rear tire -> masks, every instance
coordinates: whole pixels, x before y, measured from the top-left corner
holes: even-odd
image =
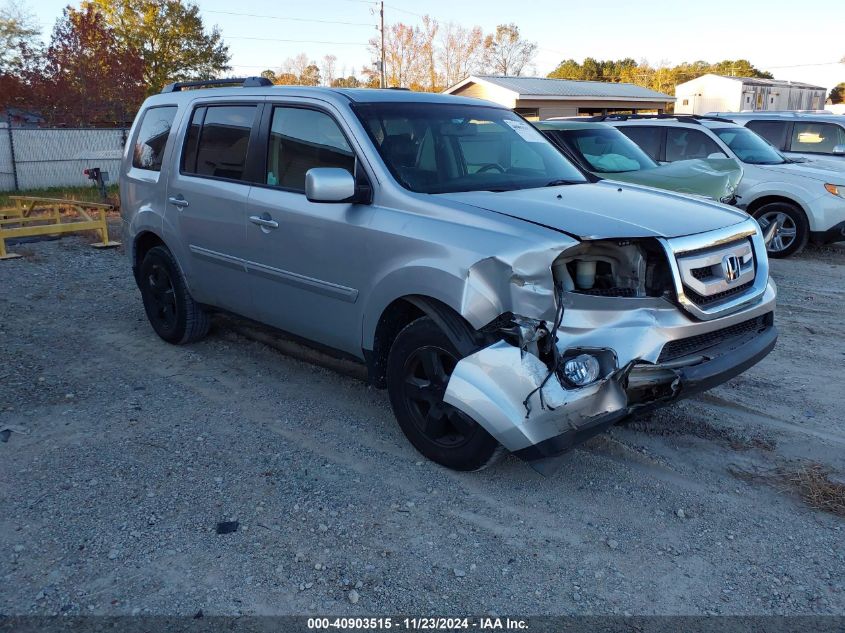
[[[139,271],[139,285],[146,314],[155,332],[164,340],[173,344],[184,344],[197,341],[206,336],[210,328],[210,315],[201,305],[194,301],[189,292],[182,272],[171,252],[165,246],[156,246],[149,250],[142,261]]]
[[[755,211],[753,215],[765,233],[771,222],[777,222],[779,226],[778,231],[767,249],[768,257],[773,258],[784,258],[789,257],[801,251],[807,244],[809,237],[809,225],[803,210],[792,204],[785,202],[774,202],[764,205]]]
[[[450,375],[461,356],[449,339],[429,317],[422,317],[412,322],[399,332],[389,352],[387,366],[387,389],[395,416],[406,437],[419,452],[430,460],[452,469],[462,471],[478,471],[490,466],[504,455],[505,449],[478,423],[456,408],[442,401]]]

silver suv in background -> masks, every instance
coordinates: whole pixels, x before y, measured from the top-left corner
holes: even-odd
[[[837,161],[845,171],[845,115],[837,115],[826,113],[783,112],[711,113],[716,116],[731,120],[750,129],[765,139],[788,157],[814,160]]]
[[[737,206],[755,217],[767,233],[773,223],[777,231],[768,244],[769,255],[778,258],[787,257],[800,251],[808,242],[825,243],[845,240],[845,172],[823,164],[795,162],[785,157],[761,137],[750,130],[721,117],[622,115],[601,118],[624,133],[657,161],[669,163],[694,158],[735,158],[742,164],[744,174],[737,191]]]
[[[718,204],[637,186],[600,181],[574,166],[534,128],[510,110],[469,98],[396,91],[271,86],[257,77],[227,88],[199,89],[194,84],[175,84],[145,101],[132,128],[121,170],[120,191],[131,264],[151,326],[162,339],[177,344],[200,340],[209,330],[211,311],[225,310],[255,319],[364,362],[374,385],[386,387],[397,421],[412,444],[427,457],[452,469],[473,470],[487,466],[506,449],[543,469],[552,457],[629,415],[675,401],[730,379],[762,359],[775,346],[775,295],[760,227],[743,213]]]

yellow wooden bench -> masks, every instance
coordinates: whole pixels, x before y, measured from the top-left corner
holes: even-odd
[[[8,252],[5,243],[6,239],[81,232],[93,230],[99,233],[101,241],[93,244],[94,248],[106,248],[118,246],[120,242],[109,240],[106,213],[114,208],[111,204],[52,198],[21,196],[10,196],[14,206],[0,208],[0,260],[20,257],[20,255]],[[72,219],[62,215],[62,211],[73,211],[77,217]]]

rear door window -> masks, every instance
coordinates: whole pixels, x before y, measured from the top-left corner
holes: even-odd
[[[248,154],[250,137],[257,110],[256,105],[216,105],[197,108],[193,113],[183,152],[182,169],[185,173],[209,177],[233,180],[245,180],[245,167]]]
[[[834,124],[810,122],[795,122],[789,147],[790,151],[796,152],[832,154],[834,146],[845,144],[845,130]]]
[[[687,128],[668,128],[666,142],[666,161],[671,162],[693,159],[705,159],[712,154],[718,154],[724,158],[725,154],[715,142],[703,132]]]
[[[316,110],[293,107],[276,107],[273,111],[268,147],[266,184],[273,185],[297,192],[305,192],[305,174],[310,168],[329,167],[342,168],[354,173],[355,156],[346,138],[333,118],[326,113]]]
[[[151,107],[144,113],[134,145],[132,165],[137,168],[156,172],[160,171],[168,137],[177,110],[176,106]]]
[[[656,126],[621,126],[617,128],[632,140],[654,160],[661,160],[660,151],[663,133],[663,128]]]
[[[784,121],[770,121],[756,120],[748,122],[747,127],[762,137],[778,149],[783,149],[786,144],[786,135],[788,126],[788,122]]]

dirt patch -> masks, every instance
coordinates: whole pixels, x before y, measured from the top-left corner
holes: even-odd
[[[773,451],[777,445],[774,439],[763,434],[733,427],[716,425],[703,418],[680,415],[677,408],[670,413],[666,411],[660,411],[648,417],[636,418],[625,424],[626,428],[652,436],[688,436],[718,443],[735,451],[747,451],[755,449],[766,451]]]

